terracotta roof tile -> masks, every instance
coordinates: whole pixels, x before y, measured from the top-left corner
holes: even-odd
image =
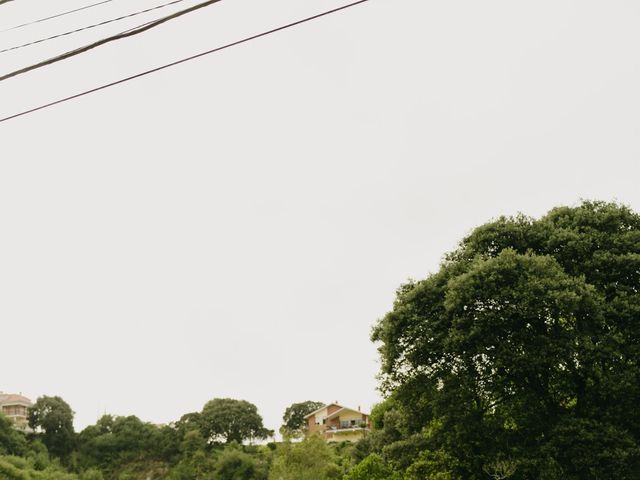
[[[32,405],[31,400],[24,396],[16,394],[0,394],[0,405],[23,404]]]

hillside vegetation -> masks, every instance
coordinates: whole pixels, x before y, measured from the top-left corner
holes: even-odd
[[[539,219],[522,216],[500,218],[475,229],[444,260],[439,270],[426,278],[400,286],[392,310],[376,323],[371,338],[379,347],[381,362],[380,388],[386,399],[372,411],[373,432],[355,444],[328,444],[318,436],[305,436],[304,415],[318,408],[318,401],[294,402],[285,413],[280,431],[287,441],[253,446],[274,436],[263,425],[256,406],[243,400],[213,399],[199,412],[189,413],[170,425],[156,426],[134,417],[105,416],[79,433],[73,430],[73,409],[60,397],[40,397],[30,411],[29,423],[38,433],[27,435],[14,430],[8,420],[0,415],[0,480],[502,480],[637,480],[640,476],[640,334],[640,215],[616,203],[585,202],[575,207],[558,207]]]

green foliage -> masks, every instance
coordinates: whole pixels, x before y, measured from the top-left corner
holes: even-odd
[[[176,427],[171,425],[165,425],[157,428],[155,435],[154,433],[155,440],[153,448],[154,453],[157,458],[162,459],[170,463],[175,463],[178,459],[180,455],[180,444],[182,440],[180,433]]]
[[[215,461],[212,455],[203,449],[199,449],[188,453],[185,452],[179,462],[170,470],[168,479],[172,480],[210,480],[215,470]]]
[[[306,401],[298,403],[294,403],[287,408],[283,416],[283,424],[280,429],[280,433],[285,437],[300,437],[306,429],[306,425],[305,416],[319,409],[324,406],[324,403],[312,401]]]
[[[380,343],[382,362],[382,388],[388,397],[372,411],[373,431],[357,444],[328,444],[316,434],[301,441],[246,446],[241,443],[270,436],[254,404],[242,400],[213,399],[199,412],[187,414],[174,424],[158,427],[134,417],[104,416],[75,436],[71,408],[59,397],[40,397],[29,414],[29,421],[38,433],[26,436],[12,428],[11,422],[0,414],[0,480],[526,480],[634,480],[640,478],[640,302],[640,216],[617,204],[586,202],[575,208],[556,208],[539,220],[524,217],[502,218],[477,228],[447,257],[437,274],[399,287],[393,309],[376,326],[371,337]],[[304,428],[304,416],[322,405],[316,402],[293,403],[284,413],[282,431],[286,438],[299,436]]]
[[[267,474],[265,466],[259,463],[254,455],[251,455],[242,451],[239,445],[235,445],[231,444],[220,453],[215,464],[215,480],[266,480]]]
[[[13,423],[11,419],[0,413],[0,454],[22,455],[26,449],[26,440],[24,435],[13,427]]]
[[[200,412],[191,412],[183,415],[175,424],[175,428],[178,432],[178,436],[181,438],[189,431],[193,431],[195,430],[202,431],[202,420]]]
[[[371,454],[365,458],[362,462],[355,466],[344,478],[344,480],[400,480],[400,476],[399,473],[394,472],[391,467],[383,461],[381,457],[376,454]]]
[[[606,478],[628,480],[640,478],[640,451],[637,441],[624,429],[608,424],[604,424],[594,420],[580,419],[570,417],[562,420],[553,430],[550,441],[545,445],[543,451],[549,459],[553,460],[562,467],[562,474],[558,478],[569,480],[577,480],[587,478]]]
[[[104,477],[101,471],[95,468],[92,468],[87,470],[81,474],[79,480],[104,480]]]
[[[51,465],[43,470],[37,470],[29,459],[12,456],[0,456],[0,479],[5,480],[78,480],[78,476],[66,472],[60,467],[56,465]]]
[[[455,461],[452,457],[442,450],[435,451],[425,450],[419,454],[418,459],[406,469],[405,480],[457,480],[461,478],[453,473]]]
[[[190,430],[185,433],[183,439],[181,443],[181,452],[187,456],[193,456],[196,452],[205,450],[207,445],[206,441],[202,435],[199,430]]]
[[[265,439],[273,433],[264,428],[262,418],[258,413],[256,406],[246,401],[224,398],[217,398],[206,403],[200,415],[199,422],[201,430],[205,437],[214,442],[236,442],[241,443],[246,440]]]
[[[375,327],[372,338],[380,343],[384,391],[392,395],[392,405],[373,419],[393,443],[377,446],[373,434],[368,447],[404,470],[408,466],[421,478],[438,475],[469,479],[509,475],[514,478],[618,478],[640,478],[637,449],[640,432],[640,324],[640,216],[618,204],[586,202],[575,208],[557,208],[538,221],[527,217],[503,218],[475,229],[447,259],[438,272],[423,280],[400,287],[393,309]],[[398,413],[392,428],[385,421],[390,410]],[[442,459],[432,458],[420,452],[440,452]],[[420,448],[406,448],[410,438]]]
[[[66,459],[75,446],[75,434],[73,426],[73,421],[74,413],[69,405],[61,398],[57,396],[52,397],[44,396],[37,399],[34,405],[29,409],[28,420],[30,427],[34,429],[40,429],[44,432],[42,436],[42,440],[50,453],[62,459]]]
[[[36,439],[30,442],[26,456],[33,466],[35,470],[44,470],[51,465],[51,461],[46,447],[40,440]]]
[[[181,433],[182,438],[180,444],[180,459],[174,467],[170,470],[168,479],[173,480],[211,480],[215,467],[215,461],[213,456],[208,450],[207,442],[194,422],[187,422],[182,425],[177,425],[176,430]],[[189,414],[191,419],[196,418]]]
[[[82,467],[87,468],[96,467],[111,475],[121,470],[123,465],[134,463],[143,459],[148,462],[172,459],[178,450],[178,440],[170,427],[162,428],[143,422],[135,416],[119,417],[104,414],[95,425],[88,427],[79,434],[79,462]]]
[[[237,401],[210,401],[201,413],[187,414],[174,424],[159,427],[142,421],[134,416],[121,417],[106,415],[73,437],[64,459],[65,471],[58,457],[50,458],[44,440],[48,439],[45,428],[58,433],[48,422],[57,415],[62,418],[63,406],[53,397],[46,397],[40,401],[37,415],[32,418],[44,432],[26,436],[12,428],[12,423],[7,420],[0,424],[0,439],[6,452],[10,448],[14,450],[14,437],[18,439],[20,456],[0,455],[0,480],[267,480],[274,456],[281,456],[281,470],[292,474],[286,478],[340,479],[350,462],[349,446],[340,444],[329,448],[321,438],[314,438],[292,448],[274,443],[266,445],[245,445],[233,440],[222,444],[211,441],[213,431],[223,432],[216,439],[256,437],[255,433],[272,433],[265,430],[256,408],[247,402]],[[219,408],[227,405],[236,416],[226,415],[218,418]],[[213,430],[226,422],[237,423],[227,430]]]
[[[299,443],[293,444],[289,442],[282,443],[276,451],[269,475],[269,480],[326,480],[340,478],[341,474],[335,454],[322,438],[316,435],[311,435]]]
[[[10,462],[6,458],[0,457],[0,477],[4,480],[31,480],[29,473],[21,469],[14,465]]]
[[[416,442],[412,436],[412,432],[407,421],[407,416],[402,409],[402,405],[392,396],[376,406],[372,409],[371,418],[373,429],[373,433],[367,437],[364,442],[359,442],[368,446],[368,452],[363,450],[364,456],[371,452],[383,452],[387,448],[385,456],[387,460],[396,461],[397,452],[402,445],[402,451]],[[363,445],[357,444],[356,451],[362,449]],[[418,450],[421,443],[418,438]],[[392,446],[393,451],[387,447]]]
[[[138,460],[129,462],[120,466],[120,468],[115,472],[106,476],[109,478],[113,478],[119,480],[162,480],[166,478],[168,471],[167,465],[163,462],[147,459],[140,459]]]

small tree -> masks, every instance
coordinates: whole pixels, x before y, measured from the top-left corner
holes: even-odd
[[[313,401],[305,401],[298,403],[294,403],[287,408],[283,416],[283,424],[280,429],[280,433],[285,437],[293,437],[293,438],[301,436],[306,426],[305,421],[305,416],[324,406],[325,403]]]
[[[246,401],[224,398],[210,400],[204,407],[199,417],[200,425],[203,434],[209,441],[228,443],[234,441],[240,443],[246,440],[261,439],[267,438],[274,433],[264,427],[262,418],[258,413],[256,406]]]
[[[50,453],[65,460],[74,447],[75,439],[75,433],[73,425],[74,413],[71,408],[61,397],[57,396],[52,397],[46,396],[41,396],[29,410],[28,417],[28,421],[31,428],[43,431],[42,440]]]

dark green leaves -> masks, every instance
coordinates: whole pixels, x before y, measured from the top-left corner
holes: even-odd
[[[640,412],[634,405],[640,404],[640,217],[624,206],[599,202],[585,202],[576,208],[556,208],[540,220],[524,217],[502,218],[478,228],[463,240],[458,250],[448,255],[440,271],[422,281],[413,282],[400,289],[394,307],[375,327],[372,340],[381,342],[382,388],[389,393],[417,432],[421,431],[431,449],[452,460],[446,473],[468,478],[485,478],[487,469],[518,464],[517,472],[509,475],[536,478],[553,471],[576,472],[568,478],[614,478],[598,472],[614,472],[621,478],[636,478],[620,464],[625,457],[630,466],[640,434]],[[562,457],[559,446],[569,431],[590,438],[581,451]],[[598,448],[609,449],[603,466],[581,467],[571,459],[579,454],[588,460]],[[611,447],[613,435],[605,432],[617,432],[624,444]]]

